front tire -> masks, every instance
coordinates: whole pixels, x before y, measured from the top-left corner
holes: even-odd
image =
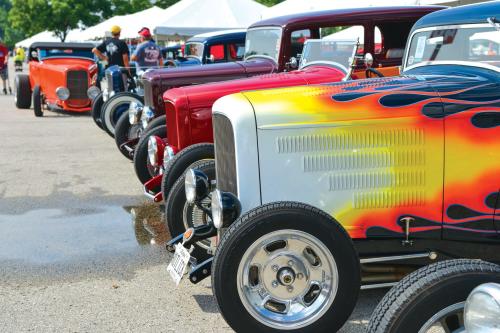
[[[134,168],[137,176],[141,182],[143,184],[150,180],[151,178],[155,176],[155,172],[154,167],[150,164],[148,156],[148,141],[150,136],[157,136],[162,138],[166,138],[167,131],[166,129],[166,125],[162,125],[145,132],[142,136],[137,145],[135,149],[133,163],[134,161]]]
[[[33,103],[34,113],[36,117],[42,117],[43,115],[42,102],[42,98],[40,88],[40,86],[35,86],[34,90],[33,91]]]
[[[143,97],[133,93],[126,92],[122,92],[115,95],[107,100],[102,107],[100,118],[103,129],[113,138],[115,134],[115,125],[119,120],[128,110],[131,102],[135,102],[139,104],[144,104]]]
[[[168,197],[165,200],[165,217],[170,234],[174,237],[185,232],[188,228],[209,223],[210,218],[194,204],[189,204],[186,202],[185,187],[185,172],[173,186]],[[209,180],[215,180],[215,161],[211,160],[202,160],[195,163],[188,168],[196,169],[201,171],[208,176]],[[192,255],[201,262],[209,258],[208,250],[210,247],[210,240],[208,239],[196,244]],[[210,196],[201,202],[206,208],[210,208]]]
[[[124,115],[120,117],[115,127],[115,142],[119,150],[124,156],[130,160],[133,160],[133,154],[130,154],[129,151],[122,147],[123,144],[135,138],[139,138],[142,131],[142,126],[140,122],[135,123],[137,124],[131,125],[128,116],[128,110]],[[130,148],[136,148],[135,147]]]
[[[168,197],[170,191],[174,184],[183,174],[189,166],[198,161],[208,159],[214,159],[214,145],[211,143],[202,143],[198,144],[192,145],[177,153],[168,163],[165,168],[162,180],[161,191],[164,199]]]
[[[101,112],[103,104],[104,104],[102,92],[92,101],[92,109],[91,111],[92,117],[95,123],[99,128],[103,129],[100,118],[101,116]]]
[[[360,286],[360,266],[358,257],[351,239],[342,227],[329,215],[313,207],[300,203],[280,202],[265,205],[246,213],[232,224],[222,238],[215,255],[212,267],[212,287],[221,313],[231,327],[238,332],[274,332],[278,331],[313,332],[335,332],[342,327],[354,308]]]
[[[15,79],[15,89],[16,87],[15,101],[16,107],[20,109],[29,109],[31,106],[31,99],[32,97],[30,83],[29,79],[29,75],[23,74],[18,74]]]
[[[443,332],[454,332],[463,329],[463,304],[472,290],[480,284],[488,282],[500,283],[500,266],[479,260],[460,259],[440,262],[424,267],[410,274],[404,278],[385,295],[372,314],[367,331],[369,333],[390,333],[405,332],[412,333],[432,331],[438,329],[435,325],[440,325]]]

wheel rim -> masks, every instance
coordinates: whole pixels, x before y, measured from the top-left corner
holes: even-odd
[[[210,217],[203,211],[194,204],[189,204],[187,201],[184,206],[183,213],[183,223],[186,230],[191,227],[194,227],[207,224],[210,220]],[[208,251],[211,244],[210,239],[205,239],[205,240],[195,243],[200,247]],[[210,196],[201,201],[201,205],[204,207],[210,208],[211,202]]]
[[[295,329],[309,325],[321,317],[330,307],[336,295],[338,286],[338,269],[332,254],[320,240],[310,234],[297,230],[280,230],[262,236],[249,247],[243,256],[238,268],[237,278],[238,292],[243,304],[249,313],[257,320],[267,326],[278,329]]]
[[[440,311],[430,318],[421,328],[418,333],[428,333],[432,332],[439,333],[455,333],[464,332],[464,320],[463,311],[464,313],[465,302],[461,302],[449,306]]]

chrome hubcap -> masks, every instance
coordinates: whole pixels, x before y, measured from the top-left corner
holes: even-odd
[[[460,333],[465,331],[464,324],[464,317],[463,313],[465,305],[465,302],[461,302],[449,306],[442,310],[437,313],[426,322],[419,331],[418,333]]]
[[[338,284],[338,272],[335,260],[327,247],[317,238],[307,233],[301,231],[288,229],[273,232],[261,237],[248,248],[239,264],[237,278],[238,292],[243,304],[249,313],[258,321],[270,327],[279,329],[296,328],[307,326],[321,317],[330,307],[336,295]]]

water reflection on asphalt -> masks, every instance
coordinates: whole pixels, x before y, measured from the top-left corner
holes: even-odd
[[[138,266],[165,262],[166,252],[163,245],[170,237],[163,219],[161,206],[147,203],[135,206],[120,207],[116,206],[98,206],[87,208],[47,209],[32,210],[20,215],[0,215],[0,280],[20,274],[30,276],[34,270],[49,274],[103,273],[110,272],[124,274]]]

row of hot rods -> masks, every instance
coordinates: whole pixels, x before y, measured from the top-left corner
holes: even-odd
[[[168,68],[150,69],[127,79],[120,68],[106,69],[106,89],[101,89],[90,44],[33,44],[30,50],[30,74],[16,77],[16,105],[21,108],[33,107],[38,117],[46,110],[91,111],[96,124],[114,137],[118,150],[131,161],[147,197],[163,206],[165,221],[173,238],[165,246],[174,255],[166,268],[176,285],[186,276],[194,284],[211,275],[214,295],[224,319],[237,332],[295,331],[300,332],[338,331],[353,312],[360,290],[394,286],[375,310],[368,326],[368,332],[436,332],[497,332],[500,326],[500,288],[492,282],[500,282],[500,208],[500,18],[500,2],[449,8],[430,6],[341,9],[277,17],[257,22],[244,31],[221,31],[195,36],[186,42],[183,55],[167,62]]]

